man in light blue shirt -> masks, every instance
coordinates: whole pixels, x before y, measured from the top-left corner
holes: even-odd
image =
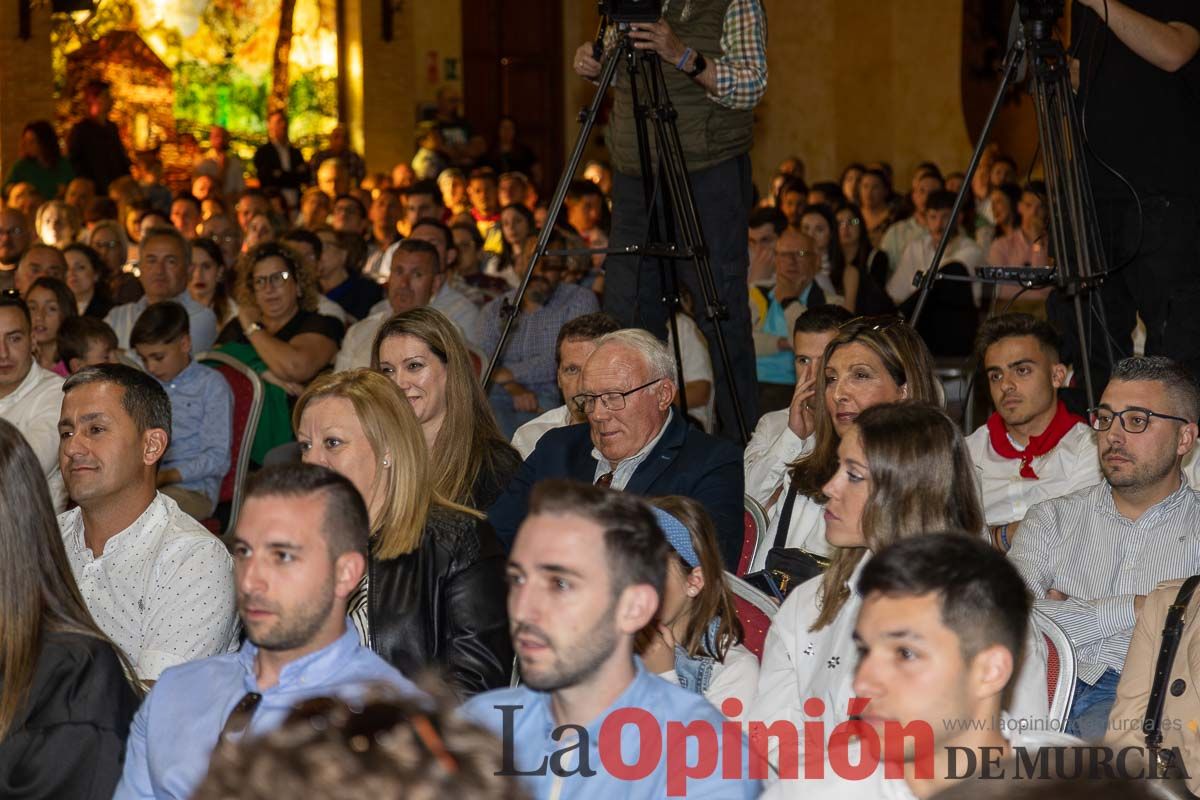
[[[139,245],[139,278],[145,293],[143,297],[135,302],[116,306],[105,316],[105,321],[116,333],[120,348],[130,348],[130,334],[139,316],[149,305],[172,299],[188,311],[190,334],[194,353],[209,350],[217,338],[217,321],[213,311],[194,300],[187,291],[191,260],[191,247],[189,241],[174,227],[155,227],[147,231]]]
[[[648,672],[634,653],[634,637],[655,619],[663,589],[669,547],[648,506],[630,494],[576,482],[549,479],[537,486],[510,556],[508,610],[523,686],[479,694],[463,707],[465,716],[494,730],[503,739],[503,771],[521,778],[535,798],[661,798],[669,796],[716,798],[757,798],[760,783],[746,778],[749,763],[745,740],[733,729],[741,754],[720,753],[726,741],[724,716],[699,694],[669,683]]]
[[[321,695],[355,699],[376,688],[409,695],[418,691],[405,677],[359,643],[356,631],[346,617],[347,601],[365,571],[369,525],[364,501],[347,479],[321,466],[292,464],[262,470],[250,482],[237,525],[234,552],[238,608],[248,639],[238,652],[184,664],[164,671],[135,717],[129,737],[123,775],[114,797],[118,800],[183,800],[190,797],[207,772],[209,756],[222,737],[258,736],[279,726],[295,703]]]
[[[130,337],[130,343],[151,375],[163,386],[171,402],[172,426],[169,448],[160,465],[156,480],[161,491],[174,499],[185,512],[199,521],[211,516],[217,503],[221,483],[231,464],[233,396],[228,383],[217,371],[196,362],[190,356],[191,347],[188,316],[184,308],[172,300],[149,306],[137,320]]]

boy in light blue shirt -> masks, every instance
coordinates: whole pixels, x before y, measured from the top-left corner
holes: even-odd
[[[172,408],[172,428],[169,448],[158,472],[159,490],[176,501],[182,510],[199,521],[210,517],[215,508],[221,483],[231,464],[233,396],[229,385],[217,371],[193,361],[190,354],[192,344],[187,311],[178,303],[167,301],[150,305],[139,317],[130,334],[130,342],[145,365],[146,371],[161,383],[169,396]]]

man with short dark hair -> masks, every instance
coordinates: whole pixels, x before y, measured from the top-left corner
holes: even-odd
[[[32,224],[21,211],[0,206],[0,291],[13,288],[15,271],[22,257],[30,245],[32,230]]]
[[[367,226],[367,213],[363,204],[358,198],[348,194],[340,194],[333,199],[331,218],[331,227],[338,233],[352,233],[358,236],[363,236]]]
[[[645,329],[621,329],[600,337],[583,368],[579,393],[569,399],[589,422],[546,432],[504,492],[488,510],[488,517],[501,540],[510,545],[527,512],[532,486],[547,478],[570,478],[647,496],[684,495],[702,503],[712,518],[725,568],[732,571],[737,567],[744,538],[742,448],[709,435],[687,422],[673,406],[677,392],[674,361],[665,345]]]
[[[123,800],[180,800],[190,797],[206,773],[210,754],[222,739],[258,736],[279,726],[297,703],[316,697],[338,696],[349,701],[361,700],[373,685],[406,695],[419,693],[406,678],[359,642],[357,632],[346,616],[348,600],[366,571],[369,530],[368,512],[360,495],[347,479],[328,469],[305,463],[266,468],[251,478],[234,535],[233,549],[238,611],[248,638],[238,651],[167,669],[139,710],[132,725],[122,779],[114,797]]]
[[[600,242],[593,243],[598,233],[604,239],[599,226],[604,212],[605,198],[599,187],[591,181],[584,179],[575,179],[569,184],[564,203],[566,211],[566,220],[580,236],[588,247],[603,246]]]
[[[985,517],[996,547],[1007,552],[1026,513],[1033,504],[1097,484],[1101,479],[1095,433],[1084,418],[1071,414],[1056,392],[1066,383],[1067,369],[1060,359],[1058,333],[1047,323],[1025,314],[1008,314],[988,319],[977,334],[976,351],[995,409],[989,419],[966,440],[980,480]]]
[[[277,109],[268,115],[268,141],[256,150],[253,159],[256,174],[263,189],[276,189],[280,191],[291,210],[298,206],[300,190],[312,180],[311,172],[299,149],[290,142],[288,132],[288,119],[285,112]]]
[[[61,250],[49,245],[38,242],[30,246],[22,257],[14,274],[14,288],[24,299],[32,285],[39,277],[50,277],[65,281],[66,262]]]
[[[610,315],[604,312],[592,312],[568,321],[560,329],[555,346],[557,370],[557,382],[565,404],[549,411],[517,428],[511,442],[523,458],[528,458],[546,431],[587,422],[587,416],[572,403],[572,398],[579,394],[584,364],[596,348],[596,342],[599,338],[620,328],[620,324]]]
[[[948,227],[954,224],[951,218],[955,196],[943,190],[931,192],[921,200],[923,204],[913,218],[920,216],[922,231],[910,239],[896,261],[888,261],[897,265],[886,284],[886,292],[899,307],[916,293],[916,288],[913,284],[917,272],[928,270],[941,238]],[[962,235],[956,226],[940,262],[941,267],[951,262],[961,264],[971,275],[985,260],[984,254],[973,238]],[[978,286],[972,286],[973,293],[978,304]],[[934,179],[927,177],[918,184],[922,186]],[[914,197],[922,197],[918,192]]]
[[[751,213],[748,221],[749,263],[748,282],[753,287],[769,288],[775,281],[775,244],[788,226],[787,218],[775,206],[759,207]]]
[[[143,297],[136,301],[114,307],[104,319],[116,333],[121,348],[128,349],[130,345],[130,333],[138,318],[150,304],[170,300],[177,302],[187,310],[193,354],[208,350],[217,339],[217,323],[214,311],[193,299],[187,289],[191,262],[191,244],[175,227],[153,227],[143,235],[139,248],[140,281],[144,291]]]
[[[546,253],[538,261],[521,302],[520,315],[508,338],[493,376],[489,399],[502,433],[510,438],[519,426],[558,404],[554,343],[562,326],[568,320],[600,309],[597,296],[588,288],[562,281],[567,265],[566,258],[554,254],[555,250],[566,249],[568,240],[556,230],[551,236]],[[506,305],[514,302],[517,292],[513,289],[494,299],[484,306],[478,317],[473,340],[489,356],[498,346],[504,322],[502,312]],[[522,258],[514,265],[520,276],[530,268],[529,258]]]
[[[202,218],[201,202],[189,192],[181,192],[176,195],[170,205],[170,221],[186,238],[190,239],[197,236]]]
[[[1196,443],[1200,393],[1186,369],[1164,357],[1135,357],[1119,361],[1092,417],[1104,480],[1095,486],[1037,504],[1027,514],[1009,556],[1035,597],[1035,606],[1059,623],[1074,644],[1077,663],[1075,698],[1067,731],[1095,741],[1103,735],[1136,617],[1147,594],[1161,582],[1200,573],[1200,495],[1183,480],[1180,464]]]
[[[58,434],[57,427],[63,379],[52,371],[42,368],[34,358],[30,311],[22,299],[0,295],[0,418],[12,423],[27,440],[42,466],[56,511],[63,511],[66,506],[66,493],[58,463]]]
[[[763,798],[835,798],[839,800],[913,800],[932,797],[963,779],[975,784],[989,760],[993,778],[1018,779],[1014,748],[1024,748],[1029,759],[1039,758],[1040,747],[1071,747],[1082,743],[1054,731],[1029,733],[1004,713],[1005,694],[1018,674],[1030,619],[1030,602],[1019,575],[1002,557],[965,531],[915,536],[885,548],[864,565],[856,587],[863,600],[853,635],[860,654],[852,691],[866,705],[858,714],[880,746],[872,757],[862,750],[863,737],[829,740],[823,780],[784,779],[773,785]],[[830,767],[830,763],[866,765],[853,779]],[[836,747],[843,750],[837,760],[830,756]]]
[[[377,332],[386,320],[399,313],[428,305],[444,279],[439,267],[439,257],[436,248],[427,242],[416,239],[404,239],[384,251],[392,263],[389,273],[384,309],[376,311],[377,306],[372,308],[373,313],[348,328],[335,362],[335,371],[368,367],[371,359],[371,351]]]
[[[944,181],[936,171],[925,168],[920,168],[914,173],[911,196],[913,209],[911,216],[890,225],[885,232],[880,243],[880,249],[888,255],[888,262],[893,270],[898,266],[909,244],[923,236],[929,230],[925,218],[929,196],[944,189]]]
[[[59,422],[59,464],[70,496],[77,506],[59,516],[65,550],[79,590],[98,626],[124,651],[140,680],[153,681],[169,666],[227,651],[237,643],[230,555],[221,541],[179,508],[175,501],[157,492],[156,472],[170,442],[171,408],[167,393],[150,375],[123,365],[113,364],[84,368],[65,382]]]
[[[110,83],[100,80],[91,80],[84,87],[86,116],[73,126],[68,137],[67,147],[69,156],[75,175],[93,180],[97,193],[104,194],[113,180],[129,174],[131,164],[116,125],[107,118],[113,106]]]
[[[215,214],[202,221],[200,229],[200,236],[212,240],[220,248],[224,261],[224,265],[227,270],[232,270],[240,253],[242,241],[242,231],[229,215]]]
[[[533,491],[530,509],[513,546],[508,565],[510,625],[523,685],[477,695],[464,706],[463,714],[505,736],[517,769],[525,773],[526,786],[538,797],[666,797],[668,793],[667,757],[639,760],[650,768],[634,785],[605,771],[612,760],[598,757],[599,732],[612,712],[633,707],[653,717],[653,726],[663,737],[671,723],[713,726],[713,744],[725,718],[698,693],[686,691],[648,672],[635,652],[634,639],[654,618],[663,594],[669,546],[650,509],[638,499],[606,489],[567,481],[545,481]],[[725,776],[718,755],[707,777],[676,779],[691,796],[741,798],[757,797],[759,782]],[[618,734],[625,763],[631,764],[640,725],[624,725]],[[694,742],[688,745],[688,765],[697,762]],[[550,758],[558,769],[539,769]],[[724,750],[730,740],[722,734],[720,749]],[[745,755],[744,740],[739,736],[736,743]],[[643,749],[647,743],[644,732],[640,734]]]

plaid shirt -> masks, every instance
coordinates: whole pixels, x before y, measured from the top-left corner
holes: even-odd
[[[717,92],[708,96],[715,102],[733,110],[749,110],[755,107],[766,90],[767,78],[767,60],[765,51],[766,21],[760,0],[732,0],[726,12],[720,43],[722,54],[709,60],[715,72]],[[669,2],[664,3],[664,13]]]

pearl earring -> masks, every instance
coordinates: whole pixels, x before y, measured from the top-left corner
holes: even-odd
[[[390,467],[390,463],[388,459],[384,459],[382,463],[383,467],[388,468],[386,467]]]

